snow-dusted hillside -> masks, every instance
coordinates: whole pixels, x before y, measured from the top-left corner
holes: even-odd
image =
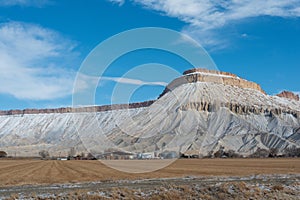
[[[247,155],[252,153],[258,148],[276,148],[281,151],[290,147],[300,147],[300,102],[279,97],[266,95],[259,90],[244,88],[228,84],[209,82],[200,82],[196,81],[177,85],[172,91],[167,92],[149,107],[115,110],[92,113],[62,113],[40,114],[10,115],[0,116],[0,149],[6,151],[11,155],[36,156],[40,150],[45,149],[49,151],[51,155],[64,155],[74,146],[77,152],[85,151],[85,148],[93,152],[99,153],[111,148],[117,148],[132,152],[161,152],[167,150],[171,150],[183,152],[187,150],[197,150],[200,154],[204,155],[211,151],[217,151],[220,146],[234,150],[239,153]]]
[[[300,120],[293,115],[288,113],[273,114],[266,111],[274,109],[291,110],[300,111],[300,102],[293,101],[265,95],[258,91],[219,84],[198,82],[181,85],[165,95],[149,107],[142,110],[133,117],[136,124],[132,124],[130,118],[124,119],[119,125],[124,132],[135,133],[140,139],[133,146],[131,143],[132,137],[127,137],[122,134],[120,128],[113,129],[110,135],[118,145],[130,151],[134,149],[150,151],[165,149],[184,151],[188,149],[192,149],[199,150],[200,154],[205,154],[212,150],[218,150],[220,146],[237,151],[242,154],[249,154],[254,152],[258,147],[267,149],[272,148],[277,148],[281,150],[294,146],[300,147]],[[243,112],[243,110],[236,112],[227,107],[229,105],[236,105],[241,108],[244,106],[255,107],[258,112]],[[145,119],[145,116],[150,116],[150,120]],[[210,105],[205,109],[205,104]]]

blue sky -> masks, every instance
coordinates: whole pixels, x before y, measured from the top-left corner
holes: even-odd
[[[72,99],[73,85],[76,74],[85,58],[99,43],[116,34],[131,29],[145,27],[157,27],[168,28],[189,35],[204,47],[216,64],[219,70],[231,72],[246,79],[259,83],[266,92],[272,95],[284,90],[300,93],[300,66],[299,62],[300,54],[300,2],[296,0],[279,1],[275,0],[230,1],[188,0],[92,0],[86,1],[78,0],[0,0],[0,110],[15,109],[72,106]],[[106,79],[100,83],[96,93],[96,104],[110,104],[112,93],[117,83],[132,86],[138,88],[131,97],[129,101],[142,101],[156,98],[163,89],[163,85],[144,84],[151,78],[151,73],[146,71],[142,72],[135,78],[139,81],[128,80],[131,84],[119,78],[137,66],[149,63],[159,63],[173,68],[178,73],[171,73],[163,77],[164,71],[159,72],[160,76],[152,77],[154,81],[167,82],[190,67],[189,63],[167,52],[149,49],[129,53],[116,60],[105,73]],[[117,103],[127,103],[121,96],[113,101]]]

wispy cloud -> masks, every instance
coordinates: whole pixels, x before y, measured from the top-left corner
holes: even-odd
[[[125,0],[107,0],[110,2],[118,5],[121,6],[125,3]]]
[[[136,0],[130,0],[130,1],[142,6],[147,9],[155,10],[164,15],[177,18],[187,23],[187,26],[183,28],[183,32],[187,33],[200,41],[202,45],[207,46],[217,46],[215,45],[226,47],[229,42],[225,40],[223,35],[219,34],[217,30],[233,23],[240,22],[245,19],[262,16],[273,16],[286,18],[291,17],[300,17],[300,0],[287,0],[283,1],[273,0],[246,0],[242,1],[234,0],[221,0],[217,1],[205,0]]]
[[[126,78],[122,77],[101,77],[100,81],[101,80],[104,80],[113,81],[118,83],[129,84],[142,86],[140,85],[154,85],[165,86],[169,83],[163,82],[150,82],[137,79]]]
[[[50,0],[0,0],[0,6],[27,6],[40,7],[50,3]]]
[[[49,100],[64,97],[72,93],[73,81],[75,73],[66,68],[62,68],[67,64],[63,62],[69,57],[75,56],[74,48],[75,44],[71,41],[67,40],[58,33],[54,31],[36,25],[17,22],[6,23],[0,24],[0,81],[0,93],[11,95],[19,99],[40,100]]]
[[[114,77],[102,76],[100,77],[78,73],[77,74],[75,90],[73,92],[74,94],[84,92],[84,91],[88,91],[91,89],[93,90],[95,86],[100,87],[104,85],[106,80],[107,81],[111,81],[120,84],[124,84],[142,86],[146,85],[151,86],[166,86],[169,84],[165,82],[155,81],[146,81],[138,79],[125,77]]]
[[[83,90],[84,90],[88,88],[89,87],[93,87],[99,82],[100,86],[101,85],[101,81],[112,81],[118,83],[136,85],[140,85],[138,86],[145,85],[152,85],[165,86],[169,83],[157,81],[146,81],[138,79],[133,78],[121,77],[113,77],[103,76],[99,77],[87,75],[80,73],[77,74],[78,88],[76,89]]]

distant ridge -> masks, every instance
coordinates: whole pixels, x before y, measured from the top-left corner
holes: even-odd
[[[258,91],[266,95],[266,93],[259,84],[241,78],[234,74],[227,72],[223,72],[214,70],[210,70],[201,68],[193,68],[183,72],[183,76],[177,78],[167,85],[165,89],[159,97],[160,98],[169,91],[173,90],[183,84],[199,82],[215,83],[234,86],[242,88],[253,89]],[[72,107],[66,107],[47,109],[27,109],[19,110],[21,109],[9,110],[0,110],[0,116],[7,115],[17,115],[32,114],[67,113],[94,112],[101,112],[113,110],[128,109],[147,107],[153,104],[157,100],[149,100],[151,101],[140,102],[125,104],[120,104],[97,106],[91,106],[74,108]],[[299,96],[287,91],[283,91],[283,92],[277,95],[277,96],[299,101]],[[281,112],[294,114],[296,116],[300,116],[300,113],[298,112],[289,111],[288,109],[281,111],[281,109],[274,109],[272,113],[281,113]],[[234,111],[240,106],[238,104],[234,105],[223,105],[227,107]],[[270,112],[266,109],[260,112]],[[250,111],[254,109],[249,108]],[[241,108],[242,111],[245,108]],[[205,110],[205,108],[202,109]]]
[[[0,116],[3,115],[15,115],[34,114],[40,114],[59,113],[70,113],[89,112],[101,112],[113,110],[128,109],[144,107],[148,107],[156,101],[152,100],[150,101],[140,102],[136,103],[122,104],[106,105],[100,106],[95,106],[81,107],[75,108],[69,107],[63,108],[43,109],[30,109],[16,110],[0,111]]]

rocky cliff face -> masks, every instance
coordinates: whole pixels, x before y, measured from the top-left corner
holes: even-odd
[[[184,76],[178,78],[171,82],[166,88],[160,96],[160,97],[169,91],[183,84],[189,83],[204,82],[216,83],[221,84],[239,87],[242,88],[253,89],[259,91],[264,94],[267,94],[262,89],[259,84],[242,79],[235,75],[231,73],[216,71],[215,70],[199,69],[195,68],[195,69],[188,70],[183,73]]]
[[[228,103],[230,102],[224,103],[216,104],[208,102],[188,102],[190,103],[181,106],[180,109],[184,111],[190,110],[203,111],[211,112],[216,111],[222,107],[222,108],[226,108],[230,110],[232,112],[241,115],[248,115],[253,114],[257,115],[261,114],[273,116],[272,115],[290,114],[294,117],[296,118],[300,118],[300,111],[285,109],[280,108],[280,107],[276,108],[276,107],[271,108],[271,107],[267,108],[259,107],[251,105],[247,105]]]
[[[39,150],[44,149],[48,150],[51,155],[67,154],[70,148],[74,147],[79,152],[85,148],[92,152],[102,152],[109,148],[113,147],[132,152],[161,152],[166,150],[180,152],[195,150],[201,155],[205,155],[212,151],[217,151],[221,146],[226,149],[230,149],[240,154],[249,155],[257,149],[268,149],[275,148],[282,152],[287,148],[300,147],[300,101],[286,99],[276,96],[270,96],[265,94],[258,84],[247,81],[229,73],[193,69],[170,83],[164,92],[158,100],[149,102],[126,105],[106,106],[74,109],[70,108],[49,110],[33,110],[13,112],[0,116],[0,149],[5,151],[12,155],[18,150],[18,154],[36,156]]]
[[[291,92],[287,91],[285,91],[281,92],[281,93],[276,95],[276,96],[285,98],[298,101],[300,100],[299,97],[299,95],[297,95]]]

